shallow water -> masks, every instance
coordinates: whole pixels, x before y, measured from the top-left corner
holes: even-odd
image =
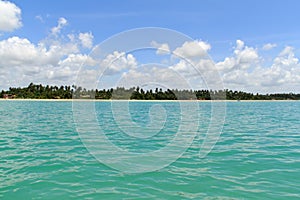
[[[125,173],[112,168],[104,163],[99,162],[87,149],[76,129],[72,109],[72,102],[4,101],[0,101],[0,199],[112,199],[154,199],[217,199],[300,199],[300,137],[300,102],[227,102],[226,118],[221,136],[211,152],[204,158],[199,158],[199,151],[209,123],[211,104],[204,102],[199,103],[199,110],[193,110],[198,113],[201,120],[197,134],[188,149],[174,162],[158,170],[144,173]],[[124,123],[120,127],[113,117],[120,112],[111,112],[111,102],[96,102],[95,106],[97,121],[104,131],[108,140],[114,145],[129,152],[144,154],[157,150],[171,143],[181,123],[180,106],[177,102],[129,102],[130,118],[138,127],[146,127],[150,123],[149,110],[152,106],[156,105],[153,116],[160,112],[165,112],[165,117],[162,129],[155,129],[158,133],[145,138],[137,137],[142,135],[127,135],[132,125]],[[159,160],[152,160],[155,164],[160,165]]]

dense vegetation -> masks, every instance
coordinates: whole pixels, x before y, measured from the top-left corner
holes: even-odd
[[[70,99],[75,98],[98,99],[126,99],[149,100],[186,100],[197,99],[206,100],[217,99],[238,100],[300,100],[300,94],[289,93],[273,94],[256,94],[239,91],[225,90],[211,91],[213,90],[179,90],[175,89],[171,90],[170,89],[164,90],[157,88],[153,91],[152,89],[144,91],[144,89],[137,87],[126,89],[122,87],[117,87],[116,89],[90,90],[80,87],[74,86],[44,86],[40,84],[36,84],[30,83],[28,87],[20,88],[11,88],[7,91],[2,90],[0,94],[0,98],[4,98],[7,97],[11,98],[32,99]]]

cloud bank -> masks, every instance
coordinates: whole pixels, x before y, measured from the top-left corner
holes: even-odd
[[[1,15],[0,20],[0,33],[1,31],[6,32],[10,32],[21,27],[22,26],[21,17],[21,9],[18,7],[13,3],[6,1],[4,1],[0,0],[0,11]]]
[[[208,42],[200,40],[187,41],[175,47],[171,44],[154,41],[149,42],[149,47],[156,48],[154,56],[158,57],[157,63],[145,63],[141,57],[147,55],[123,52],[117,49],[105,56],[100,61],[88,55],[94,47],[94,35],[90,32],[73,32],[65,34],[63,30],[68,24],[68,20],[61,16],[57,21],[57,25],[51,28],[49,34],[43,39],[36,43],[27,38],[15,36],[0,40],[0,88],[5,89],[11,86],[25,86],[32,82],[46,84],[61,84],[68,85],[73,84],[82,65],[94,67],[83,72],[83,82],[90,80],[98,81],[99,75],[103,75],[103,81],[107,81],[106,85],[114,86],[116,82],[126,87],[141,85],[152,82],[160,83],[171,88],[182,88],[187,87],[195,89],[215,89],[210,87],[214,85],[222,86],[228,89],[267,93],[274,92],[300,92],[300,67],[299,60],[294,52],[298,50],[291,46],[280,47],[275,43],[262,44],[259,48],[247,45],[245,41],[237,39],[230,52],[217,62],[213,61],[214,56],[209,54],[214,46]],[[21,9],[12,3],[0,0],[0,32],[10,32],[22,27],[21,14]],[[268,56],[268,62],[265,62],[265,54],[271,51],[277,51],[277,55]]]

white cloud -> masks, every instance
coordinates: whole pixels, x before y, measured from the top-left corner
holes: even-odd
[[[38,15],[34,17],[42,23],[45,23],[45,21],[41,15]]]
[[[76,73],[76,72],[69,67],[63,67],[65,68],[61,68],[55,69],[56,68],[48,69],[46,75],[48,79],[53,80],[67,81],[70,77],[75,77]]]
[[[223,60],[225,61],[221,61],[217,63],[216,64],[216,68],[220,71],[225,71],[233,69],[236,65],[236,58],[232,57],[227,57]]]
[[[275,58],[273,64],[270,69],[269,73],[271,74],[275,74],[277,78],[275,84],[281,84],[288,83],[292,84],[300,82],[300,68],[299,59],[295,57],[293,50],[293,48],[288,46],[289,47],[284,48],[280,54]]]
[[[193,66],[184,60],[180,60],[180,61],[172,66],[170,66],[170,69],[177,71],[179,73],[185,73],[189,72],[193,70]]]
[[[51,31],[53,35],[58,35],[56,34],[60,33],[61,29],[65,26],[66,26],[68,22],[67,21],[65,18],[61,17],[62,18],[59,18],[57,26],[53,27],[51,30]]]
[[[225,84],[226,88],[251,91],[256,92],[270,93],[279,92],[295,92],[296,89],[299,93],[300,79],[300,68],[299,59],[295,57],[295,55],[292,47],[288,46],[283,49],[273,60],[273,62],[269,65],[265,66],[254,48],[250,47],[246,47],[242,42],[238,42],[235,51],[234,49],[235,55],[234,57],[228,57],[223,61],[216,64],[218,68],[223,76],[223,80]],[[240,53],[243,52],[248,55],[243,58],[246,63],[250,61],[255,63],[254,65],[250,65],[249,68],[235,67],[242,64],[239,58],[244,54]]]
[[[239,40],[237,40],[236,43],[236,50],[235,48],[234,53],[239,64],[250,63],[256,61],[258,59],[258,55],[257,50],[251,47],[245,46],[243,41]]]
[[[208,52],[212,46],[210,44],[202,41],[194,40],[196,41],[190,41],[186,42],[181,46],[176,48],[173,52],[172,58],[178,58],[173,60],[178,61],[178,62],[168,67],[168,69],[172,70],[180,75],[184,80],[190,84],[189,88],[192,87],[198,87],[205,88],[208,86],[213,89],[223,89],[221,78],[213,61],[209,58]]]
[[[92,33],[80,33],[79,36],[79,38],[83,47],[86,48],[92,48],[93,44],[93,37]]]
[[[58,65],[63,66],[70,67],[70,68],[74,67],[78,68],[82,66],[83,64],[85,65],[92,66],[96,65],[97,62],[93,59],[87,55],[81,54],[69,54],[64,60],[60,60],[58,63]]]
[[[264,45],[263,45],[262,49],[266,51],[270,50],[276,47],[277,45],[273,43],[268,43]]]
[[[218,70],[223,71],[229,71],[235,69],[247,69],[252,65],[256,64],[259,60],[259,56],[257,51],[258,50],[252,47],[245,46],[244,42],[240,40],[237,40],[236,42],[236,46],[234,50],[234,56],[230,57],[226,57],[223,61],[216,63],[216,66]]]
[[[59,83],[70,84],[75,77],[77,72],[83,63],[90,65],[95,65],[95,61],[88,56],[81,53],[80,52],[77,46],[80,45],[72,42],[68,42],[62,43],[58,41],[53,41],[49,44],[41,42],[37,44],[35,44],[25,38],[13,37],[0,41],[0,74],[6,77],[0,81],[0,85],[3,88],[15,85],[18,86],[22,86],[26,85],[30,82],[52,82],[49,80],[55,80]]]
[[[92,33],[83,33],[76,36],[72,34],[63,35],[59,34],[61,29],[68,23],[64,18],[59,18],[57,26],[53,28],[51,33],[38,43],[34,43],[26,38],[21,38],[16,36],[8,38],[4,40],[0,40],[0,88],[7,88],[11,86],[23,86],[28,85],[29,82],[38,82],[48,84],[72,84],[77,73],[83,63],[90,66],[95,66],[97,62],[89,56],[82,53],[84,47],[91,47],[92,43]],[[130,63],[132,60],[129,54],[125,59]]]
[[[188,80],[175,71],[169,68],[164,68],[155,66],[149,67],[151,66],[147,66],[145,67],[138,68],[136,69],[132,69],[127,72],[124,72],[121,77],[118,84],[121,86],[130,87],[140,86],[153,88],[154,87],[164,88],[166,89],[168,88],[189,89],[190,87]]]
[[[53,81],[53,80],[58,81],[62,81],[72,83],[76,82],[76,84],[81,86],[83,87],[90,88],[96,83],[96,79],[99,72],[98,72],[93,69],[88,69],[84,67],[89,66],[95,66],[97,63],[94,59],[87,55],[81,54],[69,54],[66,59],[61,59],[56,66],[52,66],[47,68],[45,76],[50,80]],[[77,73],[80,72],[80,74]],[[79,70],[82,69],[84,70]]]
[[[48,45],[42,42],[36,45],[29,41],[27,38],[12,37],[5,40],[0,41],[0,58],[1,56],[0,65],[2,67],[22,66],[43,65],[49,64],[52,65],[56,65],[62,57],[71,53],[77,53],[78,51],[77,45],[72,43],[62,43],[56,42],[52,44]]]
[[[100,65],[105,74],[108,75],[116,74],[126,69],[133,69],[137,67],[137,62],[135,58],[132,54],[127,54],[127,55],[123,52],[114,51],[113,53],[106,56],[103,60]]]
[[[163,87],[176,88],[193,88],[197,89],[206,85],[211,90],[215,86],[223,86],[220,82],[219,73],[223,79],[225,88],[258,92],[287,92],[297,90],[300,86],[300,66],[299,61],[294,52],[294,48],[290,46],[285,47],[278,55],[272,58],[268,64],[263,63],[264,59],[259,53],[257,48],[249,46],[242,40],[237,40],[235,46],[231,55],[227,56],[221,61],[215,64],[209,59],[208,52],[212,47],[209,43],[197,40],[185,42],[180,46],[175,49],[172,53],[180,56],[175,59],[171,52],[169,45],[166,43],[151,42],[151,45],[157,49],[157,54],[169,54],[169,59],[166,63],[173,63],[169,66],[161,63],[156,66],[147,65],[146,68],[142,63],[138,63],[133,54],[126,54],[125,52],[115,51],[105,57],[101,60],[95,60],[89,56],[83,53],[87,48],[93,48],[93,37],[92,33],[69,34],[66,35],[60,34],[61,30],[67,23],[66,18],[59,18],[57,27],[53,27],[49,36],[37,43],[31,42],[29,38],[11,37],[0,41],[0,87],[5,88],[12,86],[24,86],[31,82],[39,82],[49,84],[70,84],[74,83],[78,71],[84,62],[86,67],[80,75],[79,83],[84,86],[89,86],[96,83],[98,77],[102,71],[109,82],[111,77],[120,78],[120,84],[127,86],[133,86],[149,84],[160,85]],[[269,43],[262,47],[263,50],[268,50],[275,47],[275,44]]]
[[[257,51],[255,49],[246,47],[246,48],[241,51],[236,53],[237,59],[238,57],[238,62],[241,64],[245,64],[257,61],[258,57]]]
[[[155,41],[152,41],[151,44],[151,46],[156,47],[154,48],[158,48],[157,49],[156,53],[159,55],[169,54],[170,52],[170,48],[168,44],[166,43],[162,43],[162,44]]]
[[[294,48],[290,46],[286,46],[280,53],[279,56],[281,57],[288,56],[286,55],[290,56],[294,56],[293,49]]]
[[[74,79],[76,85],[78,85],[84,88],[91,89],[95,89],[97,86],[98,81],[99,77],[99,71],[94,69],[87,69],[79,72],[81,73],[77,75],[79,76],[76,76],[76,80]]]
[[[244,47],[244,42],[243,41],[238,39],[237,41],[236,39],[236,49],[239,50],[243,49]]]
[[[72,42],[76,42],[76,36],[73,34],[68,34],[67,36],[70,40]]]
[[[215,71],[214,63],[209,59],[202,59],[200,60],[196,63],[187,62],[186,60],[180,59],[179,62],[169,67],[170,69],[174,70],[179,73],[183,76],[187,77],[191,77],[198,76],[198,77],[203,76],[209,72],[214,71]]]
[[[0,41],[0,57],[1,57],[0,61],[0,65],[3,67],[8,67],[18,65],[27,64],[32,63],[33,59],[37,58],[37,50],[35,46],[27,39],[25,39],[17,37],[12,37],[5,40]]]
[[[177,48],[172,52],[176,55],[185,59],[191,60],[196,58],[197,59],[207,56],[207,51],[211,48],[210,44],[206,43],[207,42],[200,41],[194,40],[196,41],[190,41],[186,42],[180,47]]]
[[[237,70],[232,71],[229,73],[225,73],[223,77],[223,81],[227,84],[231,85],[232,84],[236,84],[241,86],[242,87],[249,84],[248,79],[249,75],[248,72],[245,71],[241,69],[237,69]]]
[[[5,31],[9,32],[19,28],[22,26],[21,17],[21,9],[15,5],[15,4],[8,1],[4,1],[0,0],[0,11],[1,15],[0,20],[0,31]]]

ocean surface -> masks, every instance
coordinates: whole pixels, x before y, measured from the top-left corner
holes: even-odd
[[[129,102],[128,106],[129,114],[118,107],[118,102],[97,102],[91,103],[96,112],[91,112],[105,136],[106,146],[95,153],[98,141],[102,145],[103,141],[94,140],[95,149],[89,148],[90,142],[85,139],[85,126],[87,133],[94,129],[95,124],[90,124],[84,120],[88,112],[83,110],[82,118],[84,125],[74,118],[74,106],[72,102],[14,101],[0,101],[0,199],[300,199],[300,101],[272,102],[226,102],[226,116],[222,132],[209,154],[204,157],[198,156],[209,127],[213,102],[199,102],[196,109],[187,110],[193,117],[187,120],[190,126],[182,121],[183,115],[179,102]],[[172,145],[179,128],[193,130],[197,128],[195,135],[185,132],[187,139],[183,139],[178,143]],[[130,157],[132,162],[123,166],[116,156],[124,159],[125,151],[130,155],[137,155],[141,157]],[[159,153],[169,144],[174,148],[184,150],[181,154],[173,150],[168,154]],[[152,152],[157,152],[157,159],[143,161],[143,156]],[[117,147],[121,154],[111,153],[109,145]],[[172,157],[169,164],[164,163],[168,155]],[[79,108],[76,117],[81,116]],[[166,156],[165,160],[160,157]]]

